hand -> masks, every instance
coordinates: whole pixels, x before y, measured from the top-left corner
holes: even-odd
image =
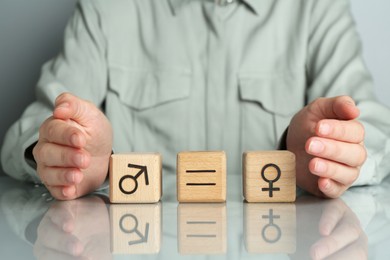
[[[307,191],[318,196],[334,198],[339,197],[345,190],[349,188],[359,175],[360,169],[366,158],[366,151],[363,144],[364,136],[364,129],[361,123],[356,120],[360,112],[351,98],[346,96],[341,96],[332,98],[320,98],[314,101],[304,108],[293,117],[290,124],[287,136],[287,149],[296,154],[297,185]]]
[[[87,197],[78,200],[66,201],[58,201],[52,205],[42,219],[37,230],[37,239],[34,245],[34,254],[37,259],[113,259],[110,250],[110,240],[109,217],[106,205],[100,197]]]
[[[59,95],[56,101],[53,116],[47,119],[41,126],[39,134],[39,139],[33,150],[33,154],[34,158],[37,163],[37,171],[40,178],[52,195],[54,197],[61,200],[73,199],[89,193],[93,191],[103,183],[107,176],[108,171],[109,159],[112,149],[112,129],[108,120],[102,112],[93,104],[67,93]]]
[[[319,232],[322,237],[317,242],[312,245],[310,254],[312,259],[367,259],[368,255],[368,239],[361,227],[360,222],[350,208],[340,199],[336,200],[331,200],[326,204],[322,210],[323,213],[319,222]]]

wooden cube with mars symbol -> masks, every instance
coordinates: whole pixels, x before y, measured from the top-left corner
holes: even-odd
[[[130,153],[128,154],[113,154],[110,159],[110,202],[115,203],[154,203],[160,201],[162,194],[162,162],[161,155],[157,153]]]
[[[288,151],[250,151],[243,154],[243,190],[246,201],[251,202],[291,202],[295,201],[296,195],[296,180],[295,159],[295,155]]]

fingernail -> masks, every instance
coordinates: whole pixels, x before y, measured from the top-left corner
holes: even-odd
[[[326,163],[323,162],[319,160],[317,162],[316,160],[315,167],[315,172],[320,173],[322,173],[326,172],[327,168],[327,167]]]
[[[309,151],[310,152],[316,154],[320,153],[324,150],[324,146],[322,142],[317,140],[312,140],[310,144],[308,149]]]
[[[320,134],[322,135],[326,135],[330,134],[330,125],[325,123],[321,123],[323,124],[320,124],[319,131]]]
[[[63,102],[65,103],[59,103],[61,104],[57,105],[57,108],[68,108],[70,106],[68,102]]]
[[[75,187],[73,186],[67,186],[62,189],[62,193],[65,197],[69,197],[73,195],[75,192]]]
[[[74,159],[74,163],[77,165],[75,166],[82,167],[84,162],[84,158],[82,154],[76,154]]]

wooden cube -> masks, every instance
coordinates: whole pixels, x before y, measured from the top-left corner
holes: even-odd
[[[179,202],[226,202],[226,156],[224,151],[206,151],[203,152],[182,152],[177,155],[177,194]]]
[[[157,153],[132,153],[128,154],[115,154],[110,157],[110,201],[113,203],[154,203],[159,201],[162,195],[162,162],[161,155]]]
[[[222,254],[226,253],[227,243],[226,212],[226,203],[204,203],[200,204],[194,203],[180,203],[178,207],[178,249],[179,253],[184,255],[199,254]]]
[[[288,151],[252,151],[243,153],[243,190],[246,201],[251,202],[291,202],[295,201],[296,195],[296,180],[295,159],[295,155]]]
[[[139,254],[156,254],[160,251],[161,245],[162,228],[161,217],[161,202],[154,204],[143,204],[121,205],[110,205],[111,246],[111,252],[114,254],[128,255]]]
[[[296,211],[295,204],[291,203],[244,203],[244,242],[246,249],[249,253],[282,253],[293,254],[296,250]]]

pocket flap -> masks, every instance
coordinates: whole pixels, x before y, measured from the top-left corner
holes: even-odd
[[[172,101],[189,97],[190,91],[190,73],[187,71],[172,71],[168,70],[158,71],[154,71],[125,69],[116,67],[112,67],[109,71],[109,84],[111,89],[118,94],[121,101],[128,106],[139,110],[149,108]]]
[[[262,106],[263,109],[269,112],[284,116],[288,116],[294,114],[303,107],[304,101],[304,92],[295,86],[297,82],[293,80],[288,80],[288,77],[284,76],[276,77],[269,77],[239,76],[239,85],[240,97],[242,100],[255,102]]]

